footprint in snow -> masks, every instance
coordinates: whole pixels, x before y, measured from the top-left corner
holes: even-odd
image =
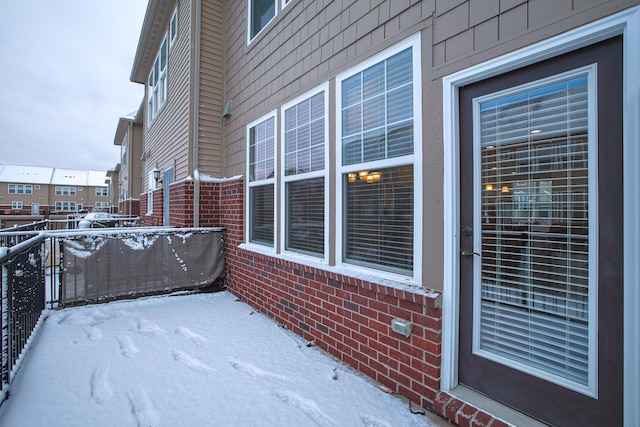
[[[111,398],[113,394],[109,381],[109,375],[110,365],[106,364],[96,368],[93,373],[91,380],[91,397],[99,404],[103,404]]]
[[[196,333],[185,327],[180,327],[175,330],[175,333],[180,336],[187,338],[194,342],[196,345],[203,346],[208,340],[202,336]]]
[[[332,419],[319,408],[315,401],[303,398],[295,393],[287,391],[275,391],[277,392],[272,392],[275,397],[299,410],[303,413],[317,425],[321,427],[333,427],[337,425]]]
[[[368,415],[361,415],[360,418],[363,423],[366,427],[391,427],[389,424],[381,420],[375,418]]]
[[[161,337],[165,332],[158,324],[149,321],[145,319],[138,319],[135,327],[130,330],[132,331],[140,333],[154,337]]]
[[[289,379],[287,378],[271,372],[265,371],[249,363],[239,361],[232,357],[229,361],[232,367],[252,377],[264,379],[278,384],[284,385],[289,383]]]
[[[87,335],[87,338],[92,341],[100,341],[102,338],[102,330],[94,326],[86,325],[83,328],[83,329]]]
[[[129,336],[124,335],[117,338],[120,346],[120,349],[123,355],[128,358],[133,358],[139,351],[137,347]]]
[[[209,366],[205,364],[196,358],[180,350],[174,349],[173,354],[174,360],[175,360],[183,364],[189,368],[195,371],[200,373],[215,372],[215,370]]]
[[[139,427],[156,427],[160,425],[160,421],[153,404],[149,396],[144,389],[140,389],[140,390],[127,393],[131,408]]]

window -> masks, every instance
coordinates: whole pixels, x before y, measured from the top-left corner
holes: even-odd
[[[108,188],[96,188],[95,191],[96,196],[99,197],[107,197],[108,195]]]
[[[107,202],[96,202],[95,204],[95,208],[98,209],[105,209],[109,208],[109,203]]]
[[[8,184],[8,194],[33,194],[33,186],[31,185],[17,184]]]
[[[124,136],[121,148],[121,162],[122,168],[126,167],[127,159],[127,154],[128,134]]]
[[[275,112],[271,115],[249,125],[247,138],[249,146],[248,150],[249,208],[248,241],[274,247],[274,213],[275,191],[274,187],[275,179]]]
[[[276,0],[249,0],[249,42],[258,35],[258,34],[276,15]]]
[[[58,195],[71,196],[75,196],[76,194],[76,187],[60,186],[56,186],[55,189],[55,194]]]
[[[23,207],[23,202],[21,201],[12,201],[12,209],[22,209]]]
[[[147,89],[148,99],[148,123],[150,124],[157,115],[160,109],[165,103],[167,96],[167,69],[168,47],[167,36],[165,35],[149,76]]]
[[[55,204],[55,210],[59,212],[75,212],[76,210],[76,203],[74,202],[62,201],[56,201]]]
[[[147,215],[149,215],[153,213],[153,193],[156,187],[156,181],[154,177],[154,170],[150,170],[148,174],[148,181],[147,204]]]
[[[413,157],[418,158],[420,127],[419,96],[413,96],[420,93],[419,76],[419,38],[413,37],[403,43],[339,77],[337,87],[338,129],[341,148],[339,155],[341,160],[340,175],[342,198],[338,200],[341,229],[341,260],[346,263],[416,277],[419,266],[415,249],[419,247],[419,203],[414,203],[418,178]]]
[[[326,121],[326,91],[322,90],[300,101],[294,101],[292,105],[283,107],[284,174],[283,178],[284,186],[284,242],[286,250],[322,257],[325,253],[325,183]]]
[[[169,34],[170,46],[174,46],[173,45],[176,39],[178,30],[178,16],[177,12],[178,12],[177,6],[172,15],[169,26]]]

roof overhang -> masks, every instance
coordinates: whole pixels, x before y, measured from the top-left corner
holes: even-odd
[[[150,0],[147,7],[144,20],[130,77],[130,81],[138,83],[145,84],[150,70],[157,53],[172,13],[175,0]]]

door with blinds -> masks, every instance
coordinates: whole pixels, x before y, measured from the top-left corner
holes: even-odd
[[[460,304],[459,383],[551,425],[620,425],[622,421],[622,118],[622,51],[620,38],[615,38],[460,89],[460,237]]]

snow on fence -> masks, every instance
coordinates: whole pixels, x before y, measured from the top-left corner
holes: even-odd
[[[43,312],[45,308],[45,260],[44,252],[46,236],[42,234],[38,234],[9,248],[0,246],[0,259],[2,294],[2,302],[0,306],[0,318],[2,361],[0,369],[1,388],[0,401],[4,396],[12,379],[19,366],[20,357],[34,331],[39,324]]]
[[[59,239],[61,243],[62,270],[59,300],[61,306],[73,304],[168,292],[183,289],[192,289],[212,286],[224,273],[223,230],[218,228],[158,229],[137,228],[85,232],[76,234],[68,233]]]
[[[10,244],[0,246],[1,293],[0,320],[1,339],[0,396],[1,402],[22,360],[30,339],[41,322],[46,305],[52,308],[81,303],[95,302],[208,287],[216,284],[224,274],[223,228],[157,228],[114,228],[77,231],[43,231],[2,233]]]

